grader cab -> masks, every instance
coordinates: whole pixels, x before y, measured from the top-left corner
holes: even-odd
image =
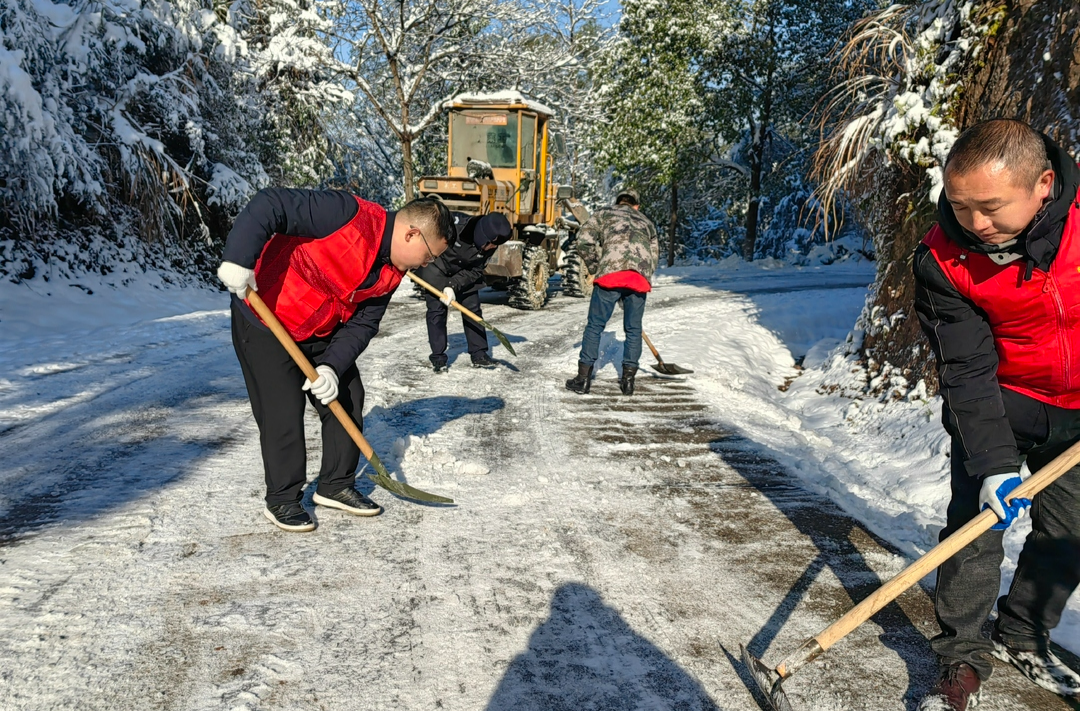
[[[508,291],[508,303],[515,308],[536,309],[545,306],[550,275],[562,271],[564,293],[573,296],[588,296],[592,290],[591,280],[571,245],[579,224],[572,214],[562,215],[574,207],[571,188],[557,184],[553,178],[553,140],[548,126],[554,112],[514,91],[490,95],[461,95],[444,105],[449,111],[447,175],[424,176],[419,179],[419,194],[439,198],[452,210],[477,215],[500,212],[506,215],[514,230],[511,240],[500,246],[489,261],[484,276],[487,285]]]

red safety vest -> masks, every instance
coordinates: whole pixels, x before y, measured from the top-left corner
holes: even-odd
[[[1064,408],[1080,409],[1080,208],[1074,200],[1065,224],[1060,245],[1048,273],[1035,268],[1029,281],[1024,279],[1027,263],[1022,259],[1003,266],[994,262],[984,254],[968,251],[951,240],[937,224],[923,239],[954,288],[987,314],[999,359],[997,375],[1000,385],[1045,403]]]
[[[255,266],[255,276],[259,294],[295,340],[302,341],[315,336],[326,336],[352,316],[360,302],[392,292],[405,274],[392,265],[384,265],[375,285],[361,291],[359,287],[372,268],[378,253],[386,222],[386,211],[376,204],[357,198],[358,212],[347,224],[322,239],[275,234],[268,242]]]

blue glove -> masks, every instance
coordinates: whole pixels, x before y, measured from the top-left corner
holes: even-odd
[[[1007,495],[1023,481],[1019,472],[987,476],[983,480],[979,497],[980,511],[990,508],[1000,518],[1000,522],[991,526],[991,530],[1005,530],[1011,525],[1013,521],[1023,517],[1031,505],[1031,500],[1026,498],[1016,498],[1006,503]]]

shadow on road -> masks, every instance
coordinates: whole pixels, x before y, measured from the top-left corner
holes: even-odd
[[[681,668],[654,645],[631,628],[615,609],[605,605],[597,590],[572,582],[557,589],[552,599],[550,615],[532,634],[527,650],[512,660],[487,706],[487,711],[582,711],[586,709],[678,709],[688,711],[720,711],[697,680]]]
[[[758,659],[765,657],[778,633],[790,619],[820,573],[828,567],[854,602],[837,611],[836,619],[880,587],[884,582],[865,560],[862,547],[873,543],[895,554],[901,553],[887,542],[879,538],[824,497],[803,490],[777,462],[753,452],[750,444],[738,437],[720,437],[709,444],[710,448],[776,507],[813,545],[817,552],[788,591],[783,600],[759,631],[745,646]],[[908,688],[903,696],[907,709],[915,709],[919,699],[935,678],[936,666],[925,636],[903,610],[894,601],[870,618],[884,630],[879,638],[884,646],[894,651],[907,666]],[[723,650],[764,710],[768,710],[743,664],[731,658],[738,650]],[[793,649],[772,649],[765,662],[771,666]]]

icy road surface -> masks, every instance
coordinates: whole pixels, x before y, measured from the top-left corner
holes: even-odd
[[[485,315],[514,341],[518,358],[496,346],[497,371],[470,369],[459,322],[451,318],[451,371],[437,377],[428,370],[422,303],[400,292],[360,367],[368,392],[366,432],[395,477],[456,499],[456,506],[420,506],[373,490],[386,513],[369,521],[318,508],[319,530],[310,534],[283,534],[264,521],[257,432],[230,344],[224,295],[216,310],[4,345],[0,378],[0,704],[3,709],[257,710],[450,709],[467,711],[738,710],[761,708],[739,659],[739,643],[774,664],[903,567],[909,560],[789,473],[736,426],[753,412],[772,412],[767,393],[739,383],[765,382],[770,393],[797,374],[793,362],[824,334],[800,333],[789,317],[778,335],[764,321],[778,309],[842,309],[847,325],[855,318],[868,281],[866,269],[794,281],[782,271],[717,282],[668,277],[651,296],[644,326],[668,361],[699,369],[686,379],[663,379],[644,368],[633,399],[618,394],[615,366],[621,354],[620,311],[608,326],[593,394],[579,397],[562,389],[575,364],[587,302],[557,295],[543,312],[511,311],[499,294],[485,292]],[[911,710],[935,673],[925,639],[936,631],[929,597],[922,588],[910,591],[785,684],[796,710]],[[1075,708],[1001,667],[986,688],[980,711]],[[711,368],[699,354],[734,345],[741,356]],[[308,412],[311,476],[318,468],[318,421]]]

